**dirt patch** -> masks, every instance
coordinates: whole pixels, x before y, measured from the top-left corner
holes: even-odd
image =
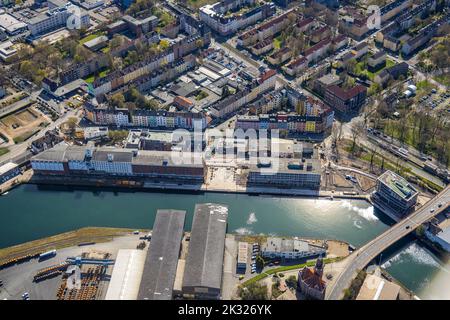
[[[31,107],[29,108],[11,115],[4,118],[0,121],[0,132],[13,139],[23,140],[34,133],[38,131],[42,127],[44,127],[50,123],[50,119],[45,116]]]
[[[326,242],[328,246],[328,251],[327,255],[331,257],[346,257],[349,255],[349,251],[348,244],[342,242],[340,241],[330,240]]]
[[[376,185],[376,181],[365,176],[360,174],[354,173],[354,175],[357,179],[361,189],[365,192],[375,187]]]
[[[333,177],[334,186],[342,188],[353,188],[353,187],[352,183],[348,180],[347,180],[341,175],[337,173],[335,173],[334,172]]]

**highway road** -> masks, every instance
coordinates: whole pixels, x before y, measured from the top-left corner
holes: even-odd
[[[444,190],[413,213],[399,222],[370,242],[359,249],[354,251],[351,255],[347,257],[347,264],[343,271],[337,276],[335,281],[327,288],[326,295],[326,300],[337,300],[342,298],[345,289],[349,287],[352,281],[359,271],[365,268],[370,262],[387,248],[402,238],[416,229],[420,225],[446,209],[450,204],[450,184]]]

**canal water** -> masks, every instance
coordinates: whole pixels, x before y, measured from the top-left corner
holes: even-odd
[[[228,232],[247,234],[261,234],[295,236],[344,240],[357,247],[366,243],[388,228],[392,222],[363,200],[335,200],[266,196],[252,196],[240,194],[206,193],[171,193],[141,192],[62,188],[58,187],[40,187],[33,185],[23,185],[0,197],[0,248],[88,226],[140,228],[152,228],[157,208],[183,209],[187,211],[186,230],[190,230],[195,204],[210,202],[229,205]],[[441,284],[443,279],[450,283],[450,266],[442,263],[431,253],[415,242],[405,241],[379,261],[383,267],[407,287],[414,291],[421,298],[450,298],[449,294]]]

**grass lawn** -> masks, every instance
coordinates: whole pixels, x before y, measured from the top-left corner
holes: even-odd
[[[79,40],[79,43],[82,44],[83,44],[100,36],[104,35],[104,33],[100,32],[98,32],[87,36],[86,37]]]
[[[198,95],[195,98],[196,101],[199,101],[207,97],[208,95],[209,94],[203,91],[200,91]]]
[[[311,267],[315,265],[316,261],[315,259],[305,263],[296,265],[285,266],[271,269],[265,272],[259,274],[243,283],[242,286],[247,286],[252,283],[263,279],[270,275],[280,272],[283,272],[291,270],[300,269],[306,266]],[[339,260],[339,258],[327,258],[323,260],[325,264],[331,263]]]
[[[434,79],[436,81],[448,87],[450,87],[450,73],[445,73],[439,76],[435,76]]]
[[[110,72],[111,70],[108,68],[106,68],[102,70],[97,77],[93,74],[84,79],[87,83],[92,83],[96,80],[95,79],[101,78],[107,76]]]
[[[9,149],[4,147],[3,147],[1,148],[0,149],[0,156],[1,156],[9,152]]]
[[[364,62],[362,61],[356,64],[356,70],[360,70],[359,74],[365,74],[369,80],[373,81],[375,76],[385,69],[391,67],[395,65],[395,61],[387,59],[386,60],[386,66],[373,73],[368,70],[364,69]]]
[[[28,131],[21,135],[13,139],[16,144],[17,144],[21,143],[25,141],[35,134],[35,133],[40,130],[36,130],[32,131]]]

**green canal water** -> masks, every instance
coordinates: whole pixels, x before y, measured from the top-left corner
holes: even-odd
[[[339,200],[262,196],[252,196],[237,194],[209,193],[173,193],[139,192],[81,189],[72,189],[52,187],[40,187],[33,185],[23,185],[0,197],[0,248],[88,226],[143,228],[151,228],[158,208],[182,209],[188,211],[186,229],[190,230],[195,204],[209,202],[229,205],[228,232],[296,236],[344,240],[357,247],[369,241],[388,228],[392,222],[364,201],[354,200]],[[383,257],[381,262],[387,271],[422,298],[450,298],[450,291],[440,286],[445,279],[445,284],[450,284],[450,266],[442,263],[432,254],[415,242],[405,241]]]

